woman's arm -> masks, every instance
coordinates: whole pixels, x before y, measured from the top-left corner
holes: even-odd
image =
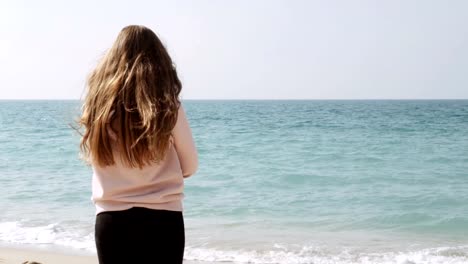
[[[190,176],[194,174],[198,167],[198,156],[197,152],[190,127],[182,105],[180,105],[178,115],[178,119],[175,126],[173,130],[174,141],[175,147],[180,163],[183,175],[185,178]]]

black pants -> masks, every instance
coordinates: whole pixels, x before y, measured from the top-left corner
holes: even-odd
[[[133,263],[152,264],[162,263],[163,264],[182,264],[185,244],[185,237],[184,224],[182,212],[159,210],[138,207],[134,207],[123,211],[101,212],[96,216],[95,229],[95,238],[99,262],[101,264],[129,264]]]

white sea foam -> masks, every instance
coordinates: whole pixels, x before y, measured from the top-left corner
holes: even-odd
[[[51,246],[59,246],[76,250],[82,250],[90,252],[95,252],[93,233],[84,233],[82,230],[70,228],[66,228],[56,223],[43,226],[31,226],[25,225],[19,222],[0,222],[0,242],[19,245],[36,245],[44,247]]]
[[[185,250],[185,259],[206,262],[242,263],[275,264],[468,264],[468,245],[447,247],[438,247],[415,250],[408,250],[373,252],[368,247],[365,251],[354,248],[328,248],[324,246],[305,246],[281,244],[273,244],[270,248],[247,249],[243,248],[230,249],[227,244],[222,248],[217,248],[206,245],[200,246],[187,246]],[[95,254],[95,248],[93,233],[87,233],[82,230],[57,223],[41,226],[33,226],[24,224],[20,222],[1,222],[0,227],[0,242],[10,244],[36,246],[44,248],[56,246]]]
[[[358,253],[344,249],[341,253],[335,254],[330,254],[326,249],[315,247],[305,246],[298,251],[289,251],[283,246],[264,251],[250,250],[235,250],[235,251],[216,249],[190,248],[186,248],[185,259],[192,260],[214,262],[241,263],[282,264],[468,264],[468,246],[456,247],[445,247],[425,249],[416,251],[400,252]]]

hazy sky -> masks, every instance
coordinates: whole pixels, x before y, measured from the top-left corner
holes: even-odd
[[[110,47],[122,27],[131,24],[143,24],[154,30],[167,46],[176,64],[184,86],[183,99],[327,99],[468,98],[468,1],[384,0],[263,1],[246,0],[242,1],[89,1],[36,1],[0,0],[0,99],[79,99],[83,93],[86,76],[106,49]]]

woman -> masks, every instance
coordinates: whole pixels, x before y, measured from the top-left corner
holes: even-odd
[[[196,171],[198,165],[197,154],[188,122],[179,98],[181,84],[171,59],[163,45],[154,32],[144,26],[128,26],[121,31],[112,47],[89,77],[87,84],[88,90],[84,102],[80,124],[85,128],[80,146],[83,156],[93,167],[92,190],[92,199],[96,207],[95,238],[98,256],[100,264],[132,263],[182,263],[185,239],[182,205],[184,178],[188,177]]]

